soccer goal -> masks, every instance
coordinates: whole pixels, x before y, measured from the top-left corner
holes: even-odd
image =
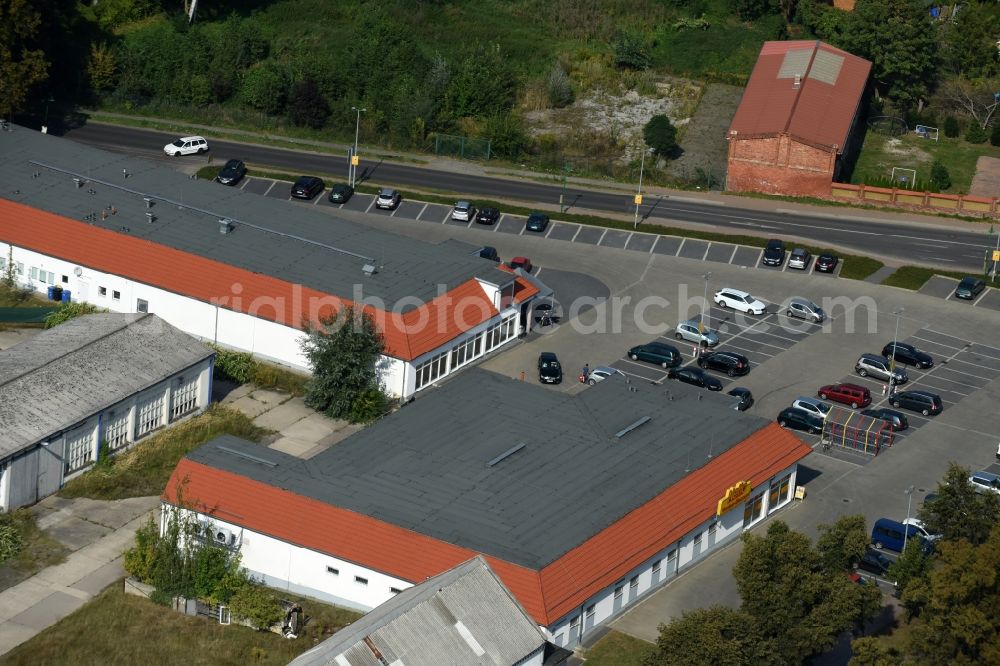
[[[916,125],[915,129],[915,133],[919,136],[925,139],[933,139],[934,141],[938,141],[939,132],[938,128],[924,125]]]
[[[913,189],[916,185],[916,169],[899,167],[892,167],[891,178],[892,182],[899,184],[899,186],[905,189]]]

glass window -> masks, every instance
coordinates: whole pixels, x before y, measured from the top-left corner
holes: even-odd
[[[102,419],[104,426],[103,441],[107,442],[109,450],[116,450],[121,448],[128,443],[128,424],[129,410],[124,409],[119,412],[111,411],[106,414]]]
[[[695,549],[697,549],[701,547],[703,535],[700,533],[695,536],[694,541],[694,545]]]
[[[67,275],[62,275],[61,278],[62,283],[67,284],[69,281],[69,279]]]
[[[120,300],[120,292],[118,291],[112,291],[112,296],[113,300]]]
[[[595,614],[595,605],[591,603],[585,610],[586,618],[588,622],[592,622],[594,618]]]
[[[30,267],[29,276],[29,278],[33,280],[37,280],[38,278],[38,268],[36,267]]]
[[[638,576],[634,576],[629,580],[630,595],[634,595],[637,591],[638,587]]]
[[[162,425],[163,417],[163,405],[164,399],[162,395],[159,395],[144,402],[141,402],[137,411],[136,428],[136,439],[141,437]]]
[[[83,432],[74,433],[68,436],[66,442],[66,473],[70,473],[81,469],[91,464],[94,460],[93,431],[90,427]]]
[[[354,580],[357,583],[364,586],[367,586],[369,580],[365,578],[360,576],[355,576]]]
[[[661,569],[661,560],[655,560],[652,565],[652,574],[654,578],[658,577]]]
[[[199,378],[196,376],[186,381],[184,377],[178,377],[172,391],[171,398],[171,420],[175,420],[193,411],[197,408]]]
[[[331,566],[327,566],[326,568],[327,572],[333,575],[339,575],[339,570],[336,568]]]
[[[624,585],[617,585],[614,590],[614,598],[615,602],[620,602],[622,598],[624,589]]]
[[[448,352],[442,352],[416,367],[416,389],[419,389],[433,382],[437,379],[447,374],[448,370],[447,364],[448,360]]]
[[[102,286],[98,288],[99,295],[103,297],[107,295],[107,289]]]
[[[148,313],[148,302],[143,299],[137,299],[137,312]]]
[[[398,588],[394,587],[390,587],[390,592],[394,595],[400,594],[402,590]]]
[[[715,536],[717,529],[717,524],[713,522],[709,526],[708,532],[710,537],[711,537]]]

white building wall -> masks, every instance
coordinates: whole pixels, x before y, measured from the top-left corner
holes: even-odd
[[[298,329],[177,294],[155,287],[20,248],[15,246],[13,252],[13,262],[23,264],[24,271],[17,281],[45,294],[49,283],[30,279],[31,267],[54,273],[54,284],[70,291],[72,300],[88,302],[113,312],[135,313],[140,299],[146,302],[147,311],[157,315],[175,327],[195,337],[227,347],[252,353],[261,358],[305,372],[309,371],[308,361],[302,353],[300,344],[306,335]],[[505,309],[502,314],[455,340],[451,341],[411,362],[384,356],[385,368],[381,375],[386,389],[390,395],[407,397],[415,393],[416,367],[426,359],[450,350],[473,335],[482,335],[490,326],[518,311],[515,307]],[[253,304],[240,301],[239,287],[235,284],[229,301],[249,306]],[[495,286],[479,282],[495,301],[500,297]],[[8,245],[0,243],[0,262],[6,262]],[[259,312],[264,315],[272,314],[273,308],[262,305]],[[500,346],[508,344],[516,339],[516,334]],[[449,367],[444,376],[456,369]],[[74,274],[78,267],[81,275]]]
[[[704,559],[720,547],[730,542],[770,513],[787,505],[792,499],[796,482],[797,464],[777,474],[768,481],[753,489],[750,500],[763,491],[765,495],[765,505],[761,517],[744,526],[744,510],[747,503],[741,503],[721,516],[713,517],[658,553],[611,585],[596,594],[575,610],[552,624],[548,629],[554,637],[553,642],[561,646],[575,646],[579,641],[581,628],[583,635],[632,607],[649,593],[657,589],[689,567]],[[790,473],[789,498],[774,507],[767,506],[771,482],[779,480]],[[614,607],[615,587],[624,585],[621,607],[616,611]],[[637,596],[630,600],[629,591],[631,577],[638,577]],[[655,561],[660,561],[660,569],[657,582],[653,581],[652,569]],[[590,606],[594,607],[592,624],[586,623],[587,610]],[[700,533],[701,547],[696,556],[694,542]],[[714,522],[715,530],[710,546],[709,529]],[[572,628],[574,617],[580,617],[580,623],[576,628]],[[672,551],[677,556],[670,558]]]

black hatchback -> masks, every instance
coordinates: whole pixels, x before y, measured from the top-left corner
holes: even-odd
[[[704,353],[698,357],[697,363],[700,368],[715,370],[726,374],[731,377],[747,374],[750,370],[750,364],[748,358],[736,352],[722,351]]]
[[[245,164],[242,160],[234,159],[229,159],[219,172],[215,181],[225,185],[232,186],[239,182],[246,174],[246,168]]]
[[[823,419],[808,412],[803,409],[792,407],[788,407],[781,411],[777,417],[776,421],[781,427],[804,431],[814,434],[820,434],[823,429]]]
[[[669,370],[667,375],[669,379],[676,379],[682,382],[690,384],[713,391],[720,391],[723,387],[721,382],[714,377],[709,375],[703,370],[699,368],[683,367]]]
[[[295,198],[305,199],[307,200],[311,199],[324,190],[325,186],[324,181],[318,177],[310,176],[300,176],[291,187],[291,196]]]
[[[982,292],[985,288],[985,284],[983,280],[975,277],[964,277],[954,291],[954,295],[958,298],[968,300],[972,300]]]
[[[875,408],[862,411],[862,415],[887,422],[894,433],[908,428],[908,420],[905,415],[900,412],[891,409],[883,408]]]
[[[764,251],[762,260],[765,265],[774,266],[780,266],[783,262],[785,258],[785,246],[782,240],[772,239],[767,242],[766,247]]]
[[[498,221],[500,214],[497,208],[491,207],[484,208],[481,208],[476,214],[475,219],[476,223],[493,225]]]
[[[817,258],[814,265],[816,271],[830,273],[835,270],[839,260],[837,256],[829,253],[822,253]]]
[[[561,383],[563,376],[561,365],[555,353],[549,352],[541,352],[538,359],[538,363],[539,381],[542,383],[557,384]]]
[[[343,204],[347,202],[352,196],[354,193],[354,188],[348,184],[342,183],[337,183],[332,186],[328,198],[330,202]]]
[[[933,358],[928,354],[919,350],[912,345],[900,342],[889,342],[883,348],[881,354],[887,358],[895,358],[896,361],[919,368],[929,368],[933,366]]]

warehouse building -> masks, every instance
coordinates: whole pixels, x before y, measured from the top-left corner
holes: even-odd
[[[830,196],[832,182],[848,176],[863,140],[870,62],[819,41],[795,40],[764,43],[728,132],[727,190],[787,195]]]
[[[102,442],[107,448],[107,455],[115,455],[163,427],[201,412],[209,403],[214,352],[202,343],[150,314],[93,314],[71,320],[0,352],[0,510],[7,511],[32,503],[57,491],[68,480],[84,472],[96,463]]]
[[[115,312],[154,313],[190,335],[302,370],[309,369],[300,346],[305,326],[352,304],[370,313],[385,337],[386,350],[379,368],[385,388],[392,394],[406,397],[513,341],[530,326],[530,301],[540,294],[539,281],[499,268],[497,264],[453,244],[435,245],[384,232],[299,205],[192,178],[153,163],[87,147],[67,140],[16,127],[0,134],[0,175],[4,182],[0,203],[0,270],[10,261],[17,282],[42,292],[57,285],[73,300],[86,301]]]
[[[480,554],[555,645],[573,647],[587,634],[793,499],[798,461],[812,451],[798,437],[769,421],[733,410],[728,398],[682,385],[636,385],[614,376],[576,394],[559,393],[474,368],[425,393],[409,405],[307,461],[231,437],[217,438],[181,460],[164,493],[164,512],[185,509],[207,524],[219,543],[240,551],[242,565],[270,586],[368,611],[402,591]]]

